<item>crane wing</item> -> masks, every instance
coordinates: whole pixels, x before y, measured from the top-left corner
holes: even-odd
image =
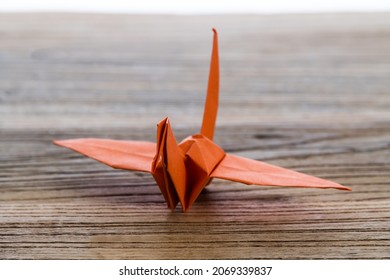
[[[151,172],[151,165],[156,152],[156,144],[151,142],[137,141],[122,141],[106,139],[83,138],[83,139],[60,140],[54,141],[54,144],[65,147],[117,169],[134,170],[134,171]]]
[[[249,184],[269,186],[301,187],[312,188],[334,188],[342,190],[352,190],[349,188],[330,181],[305,174],[283,168],[262,162],[233,155],[227,154],[226,155],[219,165],[214,170],[210,177],[218,178]]]

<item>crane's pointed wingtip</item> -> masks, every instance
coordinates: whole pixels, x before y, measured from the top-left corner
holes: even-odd
[[[81,140],[89,140],[87,139],[69,139],[65,140],[53,140],[52,143],[58,146],[66,147],[73,143],[77,142]]]
[[[336,186],[335,187],[336,189],[344,191],[352,191],[352,188],[348,187],[335,183]]]
[[[63,140],[53,140],[52,142],[53,144],[58,146],[62,146],[62,144]]]

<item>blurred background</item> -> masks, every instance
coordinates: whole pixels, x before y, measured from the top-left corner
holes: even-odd
[[[0,88],[0,111],[7,117],[0,120],[0,127],[16,129],[31,128],[63,128],[140,127],[153,130],[156,123],[165,116],[170,116],[175,127],[190,127],[195,130],[200,125],[207,82],[212,36],[211,27],[217,27],[220,38],[221,74],[221,103],[218,118],[218,125],[261,124],[299,122],[333,123],[390,119],[388,112],[389,62],[387,41],[390,19],[386,11],[390,10],[390,1],[330,1],[244,0],[238,1],[202,0],[178,1],[174,0],[160,1],[153,0],[133,1],[13,0],[0,3]],[[373,105],[364,112],[355,110],[368,102]]]
[[[173,0],[160,1],[156,0],[132,1],[110,0],[112,1],[80,0],[58,0],[54,1],[48,0],[15,0],[11,1],[3,1],[0,5],[1,11],[54,11],[77,12],[122,13],[153,13],[194,14],[205,13],[209,14],[222,13],[282,13],[323,12],[363,12],[382,11],[390,9],[390,2],[386,0],[374,0],[370,1],[360,0],[297,0],[293,1],[283,0],[243,0],[239,1],[235,0],[189,0],[185,1]]]

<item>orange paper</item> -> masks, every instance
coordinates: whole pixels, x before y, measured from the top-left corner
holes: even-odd
[[[220,147],[213,142],[213,138],[218,106],[219,82],[219,66],[217,32],[213,29],[214,35],[207,94],[202,125],[200,133],[187,138],[178,144],[171,128],[168,118],[163,119],[157,126],[157,143],[138,141],[121,141],[106,139],[78,139],[53,141],[55,144],[68,148],[115,168],[129,170],[147,172],[152,174],[160,189],[169,208],[174,209],[180,201],[183,211],[187,211],[197,198],[206,185],[214,178],[219,178],[249,184],[273,186],[303,187],[310,188],[334,188],[342,190],[351,190],[349,188],[333,182],[258,161],[228,154]]]

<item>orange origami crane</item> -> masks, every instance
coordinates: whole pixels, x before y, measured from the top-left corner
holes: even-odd
[[[101,162],[114,168],[151,173],[156,181],[167,204],[170,209],[175,209],[179,201],[183,212],[187,211],[213,177],[249,184],[272,186],[281,186],[315,188],[334,188],[342,190],[351,190],[351,189],[336,183],[262,162],[225,153],[223,149],[217,145],[213,141],[218,105],[219,83],[219,66],[217,32],[213,29],[214,35],[207,94],[202,125],[200,134],[190,136],[178,144],[177,143],[167,117],[157,124],[157,143],[138,141],[121,141],[106,139],[75,139],[54,141],[55,144],[68,148]]]

